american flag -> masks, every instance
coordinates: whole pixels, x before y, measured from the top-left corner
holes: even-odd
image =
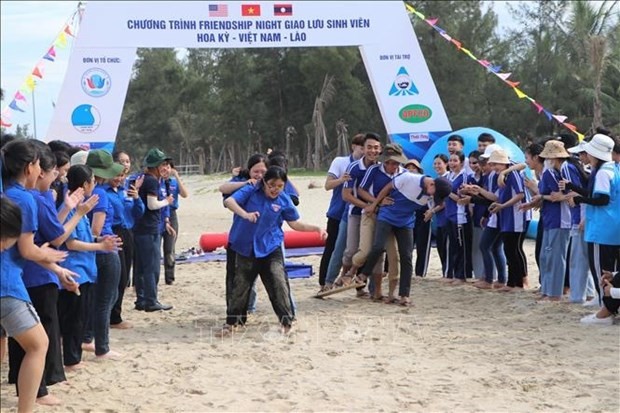
[[[209,7],[209,17],[228,17],[228,6],[225,4],[209,4],[208,9]]]

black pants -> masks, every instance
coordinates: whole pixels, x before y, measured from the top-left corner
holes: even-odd
[[[522,232],[502,232],[502,238],[504,245],[504,252],[506,257],[508,269],[508,275],[507,286],[512,287],[523,287],[523,279],[527,274],[527,264],[526,257],[523,250],[523,244],[525,237],[526,231]]]
[[[603,297],[603,304],[608,311],[613,314],[617,314],[620,307],[620,299],[616,299],[611,297]],[[614,288],[620,288],[620,272],[613,277],[612,284]]]
[[[230,309],[230,300],[232,295],[234,279],[235,275],[236,267],[236,252],[230,248],[230,244],[228,244],[226,250],[226,277],[225,282],[226,290],[225,292],[226,298],[227,314]]]
[[[588,256],[590,271],[594,280],[595,288],[599,296],[599,300],[603,296],[600,285],[600,278],[603,271],[608,271],[613,272],[620,269],[620,247],[601,244],[598,244],[587,242]]]
[[[319,282],[320,286],[325,286],[326,275],[330,260],[334,250],[339,230],[340,220],[332,218],[328,218],[327,225],[327,232],[328,236],[326,242],[323,254],[321,259],[319,273]]]
[[[263,258],[257,258],[247,257],[237,254],[236,259],[236,270],[233,283],[229,310],[227,314],[227,325],[243,324],[246,317],[252,287],[259,274],[268,295],[271,303],[280,323],[287,327],[291,325],[293,317],[290,298],[290,288],[284,265],[282,248],[279,247],[270,254]]]
[[[58,305],[58,309],[60,328],[62,339],[63,361],[65,366],[72,366],[81,362],[82,354],[82,350],[81,346],[85,328],[85,323],[89,309],[89,304],[92,300],[92,283],[85,283],[80,285],[80,296],[62,289],[59,294]]]
[[[449,233],[448,224],[444,225],[446,226],[436,228],[436,246],[439,257],[441,262],[442,270],[442,277],[453,278],[453,272],[449,271],[448,259],[449,241]]]
[[[134,240],[133,229],[127,229],[124,235],[128,239],[126,240],[124,239],[123,251],[124,263],[126,269],[127,275],[127,287],[131,286],[133,277],[132,273],[132,269],[134,262]]]
[[[540,261],[540,255],[542,247],[544,230],[543,220],[541,215],[538,222],[536,237],[535,244],[535,258],[539,272],[539,284],[541,284]]]
[[[175,231],[175,236],[170,235],[166,230],[162,235],[163,243],[163,252],[165,276],[165,280],[166,284],[172,284],[175,280],[175,247],[179,228],[176,210],[171,208],[170,211],[170,224]]]
[[[428,266],[430,258],[431,246],[431,221],[425,222],[424,219],[424,214],[429,208],[425,208],[421,210],[416,210],[416,216],[414,228],[414,236],[416,251],[415,276],[424,277],[427,275]]]
[[[473,237],[473,227],[471,222],[459,225],[451,221],[448,223],[449,233],[449,244],[448,267],[454,278],[461,279],[472,278],[473,269],[472,267],[471,248]]]
[[[121,272],[120,276],[120,280],[118,288],[118,297],[112,309],[110,319],[110,324],[119,324],[123,321],[121,316],[122,310],[122,305],[125,291],[129,282],[129,272],[131,268],[131,261],[134,257],[127,257],[129,253],[133,254],[133,235],[131,230],[120,227],[114,227],[113,232],[123,240],[123,247],[118,253],[120,261]],[[130,252],[126,252],[126,246],[131,243]]]
[[[66,381],[62,359],[59,321],[57,307],[59,290],[57,284],[47,284],[45,285],[29,288],[27,290],[33,305],[48,336],[49,344],[46,355],[44,373],[37,394],[37,398],[48,395],[47,385],[51,385],[61,382]],[[9,383],[17,385],[18,375],[25,353],[15,339],[9,338]]]

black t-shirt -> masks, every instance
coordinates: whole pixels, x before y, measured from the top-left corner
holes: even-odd
[[[143,215],[136,223],[134,227],[134,233],[143,235],[150,234],[158,234],[159,232],[161,210],[150,210],[148,207],[148,203],[147,196],[155,196],[159,201],[160,199],[159,183],[158,179],[151,175],[145,173],[144,180],[139,190],[139,195],[145,206],[145,211]]]

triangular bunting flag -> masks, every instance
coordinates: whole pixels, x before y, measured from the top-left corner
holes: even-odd
[[[61,32],[56,39],[54,43],[54,45],[61,48],[65,48],[67,44],[66,34],[63,32]]]
[[[65,33],[72,37],[74,37],[74,36],[69,25],[65,25],[64,32]]]
[[[540,114],[543,109],[543,107],[538,103],[534,101],[532,101],[533,105],[537,108],[537,113],[539,113]]]
[[[32,92],[35,88],[35,81],[32,75],[28,75],[28,76],[25,81],[25,86],[27,90],[27,91]]]
[[[479,60],[479,63],[484,66],[487,67],[491,66],[490,65],[490,62],[489,62],[485,60]]]
[[[54,62],[56,57],[56,53],[54,47],[52,46],[43,58],[44,59]]]
[[[19,91],[17,91],[14,97],[15,100],[21,100],[25,102],[26,102],[26,99],[24,95]]]
[[[0,125],[3,127],[7,127],[7,128],[12,126],[12,124],[8,122],[5,122],[3,118],[0,118]]]
[[[515,88],[521,83],[517,81],[518,82],[508,81],[504,81],[512,87]]]
[[[497,73],[501,70],[501,66],[499,65],[495,66],[492,66],[488,69],[491,71],[495,73]]]
[[[465,48],[464,48],[459,49],[466,54],[471,58],[474,60],[478,60],[469,50]]]
[[[584,135],[576,131],[573,132],[577,135],[578,139],[579,142],[584,141],[582,140],[586,137]]]
[[[496,75],[500,78],[505,81],[510,77],[511,73],[496,73]]]
[[[545,114],[548,119],[548,120],[552,120],[553,116],[551,113],[546,110],[543,109],[544,114]]]
[[[433,26],[437,23],[438,19],[436,18],[429,18],[425,20],[429,25]]]
[[[559,115],[553,115],[553,118],[557,120],[559,123],[563,123],[567,118],[567,116]]]
[[[41,78],[39,79],[43,79],[44,66],[43,62],[39,62],[33,70],[32,73],[32,75]]]
[[[576,129],[577,129],[575,125],[568,123],[562,123],[564,126],[572,131],[576,131]]]
[[[18,107],[16,101],[14,100],[13,99],[9,105],[10,108],[17,111],[24,112],[25,112],[24,110]]]
[[[520,99],[527,97],[527,95],[521,91],[521,90],[516,87],[514,87],[514,90],[517,95]]]
[[[444,31],[440,31],[440,35],[445,39],[450,42],[452,41],[452,37],[449,35]]]
[[[451,38],[450,41],[460,50],[462,46],[462,44],[458,41],[455,39]]]

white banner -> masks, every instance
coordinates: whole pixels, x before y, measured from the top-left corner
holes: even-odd
[[[333,1],[257,2],[98,2],[88,3],[48,135],[50,139],[63,139],[74,143],[79,142],[103,143],[115,140],[137,47],[233,48],[359,46],[387,130],[392,138],[402,143],[427,142],[433,134],[452,130],[423,57],[404,4],[400,1],[362,2]],[[409,153],[416,152],[406,147]]]

